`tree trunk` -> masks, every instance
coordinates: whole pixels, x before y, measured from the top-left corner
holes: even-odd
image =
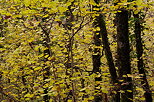
[[[96,48],[94,48],[94,54],[92,55],[93,65],[93,71],[92,72],[97,74],[101,74],[100,65],[101,67],[101,60],[102,54],[101,56],[102,52],[101,54],[101,49],[96,47],[101,47],[102,43],[101,45],[101,40],[100,31],[95,31],[94,34],[94,46],[95,44]],[[95,88],[95,92],[96,96],[95,94],[94,102],[102,102],[103,98],[101,94],[101,89]],[[99,18],[98,17],[100,16],[95,16],[93,24],[94,29],[95,28],[99,27],[98,21],[99,23]],[[102,79],[100,75],[99,77],[97,77],[95,78],[95,82],[102,81]],[[100,8],[96,6],[93,6],[93,11],[95,11],[94,8]],[[95,0],[96,3],[100,2],[98,1],[100,0]],[[96,85],[94,86],[97,87],[100,85],[98,84]]]
[[[42,30],[42,37],[44,37],[43,41],[42,42],[44,47],[47,48],[47,49],[43,51],[44,55],[43,61],[44,63],[44,70],[43,68],[44,74],[43,73],[44,86],[47,82],[46,81],[46,79],[49,79],[50,73],[50,67],[47,65],[46,64],[47,61],[49,61],[48,58],[52,56],[52,52],[50,50],[50,44],[49,46],[50,40],[49,33],[47,29],[46,30],[45,26],[43,26],[40,22],[39,26]],[[44,88],[44,93],[45,95],[43,97],[44,102],[49,102],[50,100],[50,96],[48,94],[48,87],[46,88]],[[39,20],[37,19],[39,18],[35,17],[37,21]],[[45,57],[46,56],[48,57]]]
[[[100,31],[96,31],[94,37],[94,41],[96,46],[101,46],[103,44],[104,49],[105,51],[105,55],[107,59],[107,62],[109,67],[109,71],[111,75],[111,80],[114,85],[118,83],[116,70],[115,67],[113,60],[112,54],[110,49],[109,42],[108,40],[106,27],[103,15],[101,14],[98,16],[96,16],[94,24],[95,29],[97,27],[101,28],[100,29]],[[99,53],[101,53],[100,49],[96,48],[94,49],[94,53],[98,53],[97,55],[93,55],[93,63],[94,69],[93,71],[101,73],[99,72],[101,72],[99,68],[101,64],[100,60],[101,56],[101,54]],[[119,102],[120,100],[120,96],[118,92],[117,93],[117,94],[113,96],[113,99],[115,102]],[[99,81],[103,80],[101,78],[97,78],[96,80],[95,78],[95,81]],[[96,4],[99,4],[100,0],[95,0]],[[94,6],[94,7],[99,8],[98,6]],[[100,40],[102,37],[102,41]],[[95,100],[96,102],[98,101],[96,100]]]
[[[117,86],[119,82],[118,82],[116,70],[113,60],[112,52],[111,52],[108,39],[106,27],[103,15],[101,14],[100,14],[98,23],[99,23],[101,38],[102,36],[102,42],[105,53],[106,59],[107,59],[107,63],[109,67],[109,71],[111,75],[111,79],[113,86],[114,84],[116,88]],[[118,93],[114,95],[113,96],[113,101],[115,102],[119,102],[120,100],[120,95],[118,91],[118,89],[112,91],[116,91]]]
[[[143,88],[145,92],[144,94],[146,102],[152,102],[152,95],[148,82],[146,77],[146,73],[144,68],[143,57],[142,59],[143,52],[143,48],[141,34],[141,26],[140,21],[139,14],[134,14],[134,17],[136,21],[135,22],[135,29],[134,31],[136,39],[136,50],[138,62],[137,60],[137,66],[139,71],[140,72],[138,73],[143,75],[141,78],[142,81],[141,82]]]
[[[106,27],[103,15],[101,14],[97,17],[98,25],[100,28],[100,35],[102,39],[103,49],[104,47],[105,54],[107,61],[107,63],[109,67],[109,71],[111,75],[111,79],[113,86],[114,84],[116,88],[118,84],[119,83],[117,77],[116,69],[114,64],[113,59],[112,53],[110,49],[109,42],[108,40]],[[120,95],[118,91],[118,89],[114,88],[117,90],[113,90],[117,92],[117,94],[113,95],[113,99],[111,99],[115,102],[119,102],[120,100]]]
[[[123,93],[121,93],[121,102],[134,102],[132,101],[133,97],[133,93],[132,82],[132,78],[127,76],[127,74],[131,74],[130,59],[130,50],[128,30],[128,11],[123,8],[123,10],[122,8],[120,13],[119,11],[116,15],[117,27],[117,53],[118,59],[117,57],[118,62],[119,78],[120,80],[124,80],[121,83],[120,88],[122,92],[123,90]],[[122,76],[126,75],[125,76],[125,77]]]
[[[44,56],[48,55],[49,56],[46,58],[44,58],[44,62],[45,64],[48,60],[49,59],[47,58],[51,56],[50,47],[48,43],[50,42],[49,36],[47,33],[46,37],[43,42],[44,42],[43,45],[48,49],[44,50]],[[45,66],[44,69],[45,67],[44,72],[43,78],[45,83],[43,84],[46,84],[45,80],[49,78],[50,74],[50,66],[49,68],[47,65],[44,65],[48,67],[46,68]],[[43,97],[45,102],[49,102],[50,98],[50,96],[46,94],[48,94],[48,88],[45,88],[44,91],[45,96]]]

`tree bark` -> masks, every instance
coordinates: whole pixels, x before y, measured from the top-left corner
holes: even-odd
[[[43,61],[44,63],[44,68],[43,70],[44,72],[43,76],[44,84],[48,83],[44,80],[49,79],[50,75],[50,67],[47,67],[49,66],[45,64],[48,60],[49,62],[48,58],[52,56],[52,52],[50,50],[50,44],[49,46],[50,40],[49,33],[47,29],[40,23],[39,26],[42,30],[42,37],[44,37],[43,41],[42,42],[43,45],[46,49],[47,47],[47,49],[43,51],[44,55]],[[48,87],[46,88],[44,88],[44,93],[45,95],[43,97],[44,102],[49,102],[50,100],[50,96],[48,94]],[[35,17],[38,22],[38,19],[35,15]],[[46,56],[48,57],[45,57]]]
[[[100,33],[102,40],[103,48],[105,52],[105,57],[106,55],[107,62],[109,69],[109,70],[111,77],[112,84],[116,86],[114,87],[118,87],[118,82],[119,84],[117,77],[116,69],[114,63],[112,53],[110,48],[108,39],[106,26],[103,15],[101,13],[99,17],[98,16],[99,21],[98,19],[98,24],[100,28]],[[111,99],[115,102],[119,102],[120,100],[120,95],[118,91],[118,89],[114,88],[117,90],[113,90],[117,92],[115,93],[117,94],[113,95],[113,99]]]
[[[107,35],[107,31],[104,19],[103,14],[98,15],[100,16],[96,16],[94,23],[94,26],[95,28],[98,27],[100,28],[100,31],[96,31],[94,35],[94,42],[96,46],[101,46],[103,43],[103,49],[104,47],[105,54],[107,61],[107,63],[109,67],[109,71],[111,75],[111,80],[114,85],[117,84],[118,84],[116,69],[114,64],[112,54],[110,48],[108,39]],[[96,48],[94,49],[94,53],[98,53],[97,55],[93,55],[93,66],[94,70],[92,71],[97,72],[101,73],[99,72],[101,72],[99,66],[100,68],[101,63],[100,60],[101,56],[100,52],[101,53],[100,49]],[[113,100],[116,102],[119,102],[120,100],[120,96],[118,92],[117,93],[117,94],[113,96]],[[95,0],[96,4],[99,4],[100,0]],[[94,80],[96,81],[100,81],[103,79],[99,78],[97,79]],[[94,6],[94,7],[99,8],[98,6]],[[101,38],[102,40],[102,41],[100,40]],[[98,101],[96,100],[95,100],[96,102]]]
[[[46,58],[44,58],[44,63],[46,63],[48,61],[48,57],[50,57],[51,56],[50,47],[48,43],[50,42],[49,35],[50,34],[46,34],[46,36],[43,42],[43,45],[48,49],[44,50],[44,56],[48,55],[49,56]],[[50,67],[48,67],[44,69],[44,73],[43,78],[44,81],[49,78],[50,74]],[[50,98],[50,96],[48,94],[48,88],[45,88],[44,91],[45,96],[43,97],[45,102],[49,102]],[[46,83],[47,82],[43,83],[46,84]],[[47,65],[45,65],[45,66],[46,66]]]
[[[105,57],[106,55],[107,62],[109,69],[109,71],[111,75],[111,80],[113,85],[115,85],[115,87],[118,87],[118,82],[119,84],[117,77],[116,69],[114,63],[112,53],[110,49],[109,42],[108,40],[106,27],[103,15],[101,14],[100,14],[97,19],[99,27],[100,27],[100,35],[102,39],[103,48],[105,52]],[[117,94],[113,95],[113,99],[111,99],[115,102],[120,102],[120,92],[119,94],[118,89],[114,88],[117,90],[113,90],[117,92],[115,93]]]
[[[119,78],[121,80],[123,80],[123,83],[122,81],[120,87],[121,91],[124,91],[124,93],[121,93],[121,101],[119,102],[134,102],[132,101],[133,97],[133,93],[132,82],[132,78],[127,76],[127,74],[131,74],[130,59],[130,49],[129,40],[128,23],[128,11],[123,8],[123,9],[119,10],[122,12],[118,12],[116,15],[117,29],[117,53],[118,59],[117,57],[118,62]],[[125,75],[127,77],[122,77]]]
[[[142,29],[141,31],[141,25],[140,21],[139,14],[134,14],[135,24],[135,29],[134,31],[136,39],[136,50],[137,56],[138,62],[137,60],[137,65],[139,72],[139,74],[142,74],[141,79],[142,80],[141,83],[143,88],[145,92],[144,94],[146,102],[152,102],[152,93],[150,89],[149,84],[147,80],[146,73],[144,68],[144,64],[142,56],[143,54],[143,48],[141,34]]]
[[[101,49],[96,47],[101,47],[102,44],[101,41],[100,31],[95,31],[94,34],[94,46],[95,44],[96,48],[94,48],[94,54],[92,55],[93,65],[93,71],[92,72],[96,74],[101,74],[101,68],[100,70],[101,62],[101,58],[102,56]],[[96,98],[94,98],[94,102],[102,102],[103,98],[101,94],[101,89],[95,88],[95,94],[97,95],[93,96]],[[99,23],[99,18],[98,17],[100,16],[95,16],[93,24],[94,29],[95,28],[99,27],[98,21]],[[97,77],[95,78],[95,82],[102,81],[102,79],[100,75],[99,77]],[[97,6],[93,6],[93,11],[95,12],[94,8],[100,8]],[[98,4],[100,0],[96,0],[94,1]],[[97,87],[100,85],[98,84],[96,85],[94,86]]]

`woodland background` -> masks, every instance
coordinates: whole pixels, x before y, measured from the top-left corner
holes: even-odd
[[[3,102],[152,102],[154,87],[154,9],[154,0],[74,0],[0,0],[0,101]]]

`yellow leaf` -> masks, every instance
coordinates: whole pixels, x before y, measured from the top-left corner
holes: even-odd
[[[29,94],[27,94],[23,97],[27,97],[31,98],[35,95],[33,94],[27,93]]]
[[[68,100],[68,102],[72,102],[72,100]]]
[[[85,99],[81,102],[88,102],[88,98],[83,98]]]
[[[146,99],[143,97],[141,98],[139,99],[143,101]]]
[[[89,100],[93,100],[94,98],[94,96],[90,96],[89,99]]]
[[[127,92],[132,92],[132,90],[127,90]]]
[[[29,6],[31,4],[31,0],[24,0],[24,2],[25,6]]]
[[[34,70],[36,71],[41,69],[43,67],[36,67]]]
[[[136,0],[136,4],[140,6],[143,2],[142,0]]]
[[[108,93],[107,89],[105,88],[103,88],[101,89],[103,93]]]

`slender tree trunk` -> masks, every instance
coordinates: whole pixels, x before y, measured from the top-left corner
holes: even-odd
[[[4,35],[6,32],[5,26],[6,28],[7,26],[7,22],[4,22],[4,19],[2,15],[0,15],[0,37],[4,37]],[[0,49],[2,46],[3,45],[0,45]]]
[[[98,16],[99,21],[98,19],[98,24],[100,28],[100,34],[102,38],[102,42],[105,53],[106,59],[107,59],[107,63],[109,67],[109,71],[111,75],[111,80],[113,85],[117,85],[114,87],[117,87],[118,83],[117,75],[115,66],[113,60],[112,52],[111,52],[108,39],[106,27],[103,15],[101,13],[99,17]],[[115,102],[119,102],[120,100],[120,95],[118,91],[117,94],[116,93],[113,97],[113,101]],[[119,90],[115,90],[113,91],[117,91]]]
[[[120,89],[125,92],[123,93],[121,93],[121,101],[119,102],[133,102],[133,91],[132,82],[132,78],[127,76],[127,74],[131,74],[130,59],[130,50],[128,30],[128,11],[123,8],[123,10],[122,8],[120,13],[119,11],[116,15],[117,27],[117,53],[118,59],[117,57],[118,63],[119,75],[119,79],[124,81],[122,83],[121,81]],[[125,75],[127,77],[122,77]]]
[[[141,25],[140,21],[139,14],[134,14],[134,17],[136,21],[135,22],[135,29],[134,31],[136,39],[136,48],[137,56],[138,62],[137,60],[137,65],[139,72],[139,74],[141,74],[144,76],[141,76],[141,81],[142,79],[141,83],[143,88],[145,92],[144,94],[146,102],[152,102],[152,94],[147,80],[146,73],[144,68],[144,64],[142,56],[143,54],[143,48],[141,34],[142,29],[141,31]]]
[[[46,58],[44,58],[44,62],[45,64],[48,60],[49,59],[47,58],[51,56],[50,47],[48,43],[50,42],[49,35],[50,34],[46,34],[46,36],[43,42],[44,42],[43,45],[48,49],[44,50],[44,56],[48,55],[46,56],[49,56]],[[46,84],[45,80],[49,78],[50,74],[50,67],[49,67],[46,65],[44,66],[45,70],[44,68],[44,73],[43,78],[45,83],[43,84]],[[45,88],[44,91],[45,96],[43,97],[45,102],[49,102],[50,98],[50,96],[46,94],[48,94],[48,88]]]
[[[108,40],[106,27],[103,15],[101,14],[98,16],[96,16],[94,24],[94,27],[99,27],[100,29],[101,30],[94,33],[96,33],[94,37],[95,45],[97,46],[101,46],[103,44],[104,49],[106,58],[107,58],[107,62],[109,67],[109,71],[111,75],[111,80],[114,85],[117,84],[118,84],[116,69],[114,64],[112,54],[110,49],[109,42]],[[100,61],[101,55],[98,53],[100,53],[100,49],[94,49],[97,50],[93,52],[97,53],[100,55],[93,55],[93,59],[94,67],[96,72],[100,72],[99,66],[100,68],[101,63]],[[117,91],[117,94],[113,96],[113,99],[111,99],[115,102],[119,102],[120,100],[120,95]],[[96,4],[99,4],[100,0],[95,0]],[[101,81],[101,79],[97,79],[96,81]],[[99,8],[98,6],[94,6],[94,7]],[[100,40],[102,37],[102,41]],[[95,63],[94,61],[95,59]],[[96,99],[95,101],[97,101]]]
[[[94,34],[94,46],[95,44],[96,48],[94,48],[94,54],[92,55],[93,65],[93,73],[100,74],[101,74],[100,65],[101,67],[101,60],[102,54],[101,56],[102,52],[101,54],[101,49],[96,47],[101,47],[102,43],[101,45],[101,40],[100,31],[95,31]],[[94,102],[102,102],[103,98],[101,94],[101,89],[99,89],[95,88],[95,95],[96,93],[94,100]],[[93,23],[93,27],[95,28],[99,27],[98,21],[99,23],[99,18],[98,17],[100,16],[97,16],[93,19],[95,19]],[[95,82],[102,81],[101,75],[100,77],[96,77],[95,80]],[[93,10],[94,12],[94,8],[100,8],[96,6],[93,6]],[[95,0],[96,3],[99,3],[99,0]],[[94,86],[96,87],[100,86],[98,85],[100,84],[96,85]]]
[[[65,63],[66,71],[66,75],[68,75],[70,79],[71,83],[70,82],[68,86],[67,84],[67,88],[70,89],[71,87],[71,89],[68,93],[67,97],[64,99],[65,101],[66,102],[70,99],[72,99],[73,102],[76,102],[77,100],[75,90],[75,83],[72,79],[71,81],[71,77],[73,77],[74,70],[73,66],[74,68],[74,64],[73,51],[74,35],[74,29],[71,27],[74,26],[70,23],[72,22],[76,19],[75,18],[73,14],[73,8],[72,8],[74,5],[75,0],[70,3],[72,4],[68,6],[68,10],[65,12],[65,16],[67,16],[67,18],[65,24],[63,24],[63,26],[68,32],[68,30],[72,32],[71,33],[65,32],[68,34],[69,38],[69,44],[67,46],[67,54],[68,54],[67,58],[67,62]],[[69,72],[68,69],[72,70]]]
[[[109,67],[109,71],[111,75],[111,80],[113,85],[118,85],[117,75],[115,66],[113,60],[112,53],[110,49],[109,42],[108,40],[106,27],[103,15],[101,14],[100,14],[97,19],[99,27],[100,27],[100,35],[102,39],[103,49],[104,47],[105,54],[107,61],[107,63]],[[111,99],[115,102],[119,102],[120,100],[120,95],[118,91],[117,94],[113,96],[113,99]],[[117,91],[119,90],[115,90],[113,91]]]
[[[44,85],[47,83],[46,80],[47,79],[49,79],[50,73],[50,66],[49,68],[47,64],[46,66],[46,62],[50,60],[47,59],[52,56],[52,52],[50,50],[50,44],[49,46],[50,40],[49,33],[47,29],[46,30],[45,26],[43,26],[40,22],[39,26],[42,30],[42,37],[44,37],[43,42],[42,40],[43,46],[47,49],[43,51],[45,52],[43,52],[44,54],[43,63],[44,61],[44,67],[43,71],[44,71],[43,75]],[[50,100],[50,96],[48,94],[48,87],[46,88],[44,88],[44,93],[45,95],[43,97],[44,102],[49,102]],[[37,21],[39,20],[37,19],[39,18],[35,17]],[[48,57],[45,57],[46,56]]]
[[[92,55],[93,65],[93,73],[100,74],[101,74],[100,65],[101,67],[101,59],[100,61],[101,57],[101,53],[100,48],[95,48],[94,50],[94,54]],[[96,34],[96,33],[95,31],[94,38],[94,42],[95,46],[101,47],[99,46],[101,46],[100,34]],[[102,100],[102,96],[98,94],[97,93],[100,93],[100,89],[95,89],[96,91],[97,96],[96,94],[95,98],[95,102],[101,102]],[[100,81],[102,81],[101,75],[100,77],[96,77],[95,80],[95,82]],[[96,85],[97,88],[99,85]]]

